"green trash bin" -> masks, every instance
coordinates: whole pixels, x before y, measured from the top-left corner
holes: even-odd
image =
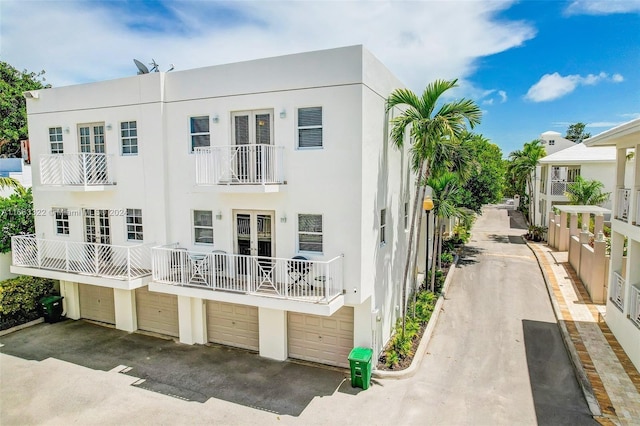
[[[350,363],[351,377],[351,383],[352,387],[359,387],[365,390],[369,388],[371,379],[373,349],[361,347],[352,348],[348,358]]]
[[[40,299],[40,303],[45,321],[49,323],[54,323],[62,320],[63,309],[62,302],[63,297],[53,295],[49,295],[44,297]]]

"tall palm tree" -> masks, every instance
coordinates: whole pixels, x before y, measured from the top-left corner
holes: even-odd
[[[601,192],[605,185],[601,182],[596,180],[586,180],[581,176],[577,176],[574,182],[569,184],[565,193],[565,196],[569,199],[569,203],[573,205],[600,205],[607,201],[611,195],[608,191],[607,193]]]
[[[527,190],[529,203],[529,221],[532,225],[534,219],[533,214],[533,201],[535,177],[535,172],[538,161],[546,155],[546,151],[540,140],[535,140],[524,144],[524,148],[510,153],[509,158],[511,162],[509,166],[509,172],[516,183],[517,187]]]
[[[391,93],[388,99],[386,108],[387,112],[396,107],[402,107],[402,112],[392,120],[391,141],[396,148],[403,149],[405,141],[405,134],[408,127],[412,142],[410,152],[412,169],[416,176],[416,186],[412,216],[410,226],[405,266],[401,286],[403,329],[405,324],[406,310],[406,292],[413,245],[413,239],[416,227],[416,220],[424,194],[424,184],[433,166],[441,163],[433,161],[435,154],[442,152],[439,148],[447,145],[452,141],[457,141],[466,129],[467,123],[472,128],[481,121],[481,110],[474,101],[463,99],[440,105],[440,98],[447,91],[457,86],[457,79],[449,81],[443,80],[437,80],[429,84],[420,96],[407,89],[398,89]]]
[[[0,189],[9,188],[10,188],[14,189],[17,193],[21,194],[23,193],[25,189],[21,183],[16,179],[11,177],[0,177]]]

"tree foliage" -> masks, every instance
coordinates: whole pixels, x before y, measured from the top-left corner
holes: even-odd
[[[51,87],[44,84],[44,70],[37,73],[25,70],[19,71],[6,62],[0,61],[0,154],[12,156],[19,155],[20,151],[19,141],[28,137],[26,107],[26,101],[22,92]]]
[[[585,133],[584,130],[587,124],[580,122],[573,124],[569,125],[566,133],[565,138],[572,141],[576,143],[581,143],[585,139],[591,137],[591,133]]]
[[[507,167],[508,178],[512,181],[516,189],[521,196],[527,196],[528,200],[527,204],[529,215],[529,222],[533,224],[533,198],[535,178],[535,172],[538,161],[546,155],[546,151],[540,140],[535,140],[524,144],[523,149],[514,151],[509,154],[509,163]]]
[[[15,193],[6,198],[0,196],[0,253],[8,253],[11,249],[11,236],[16,235],[31,234],[35,233],[34,216],[33,200],[31,188],[27,189],[22,188],[17,190]]]
[[[490,142],[481,135],[469,133],[464,139],[463,145],[466,146],[470,154],[470,159],[469,176],[462,180],[463,184],[459,192],[459,196],[458,205],[480,213],[482,205],[497,202],[502,198],[505,176],[505,165],[500,147]]]
[[[604,185],[602,182],[595,180],[586,180],[581,176],[577,176],[574,182],[568,185],[565,195],[568,198],[571,205],[591,205],[600,206],[609,199],[610,193],[602,192]]]

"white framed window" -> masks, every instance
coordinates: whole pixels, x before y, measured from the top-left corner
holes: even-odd
[[[404,230],[407,231],[409,230],[409,202],[404,201]]]
[[[193,152],[195,148],[202,147],[210,147],[210,129],[209,116],[198,116],[196,117],[190,117],[190,128],[191,152]]]
[[[321,214],[298,214],[298,250],[302,252],[306,252],[323,253],[323,219]]]
[[[555,145],[555,140],[549,140],[548,144],[551,146]]]
[[[194,241],[195,244],[204,244],[211,245],[214,243],[213,232],[213,218],[212,211],[198,210],[193,210],[193,217]]]
[[[380,246],[385,245],[387,241],[387,237],[386,233],[387,229],[386,214],[386,209],[381,209],[380,214],[380,229],[379,233],[380,237]]]
[[[322,107],[306,107],[304,108],[298,108],[298,148],[323,148],[323,140]]]
[[[69,213],[67,209],[61,208],[52,209],[55,219],[55,223],[56,235],[69,235],[70,228],[69,223]]]
[[[64,150],[63,149],[63,144],[62,127],[53,127],[49,129],[50,148],[51,154],[63,154]]]
[[[130,241],[143,241],[142,209],[134,209],[126,208],[126,218],[127,240]]]
[[[125,122],[121,122],[121,151],[122,155],[138,155],[137,121],[127,121]]]

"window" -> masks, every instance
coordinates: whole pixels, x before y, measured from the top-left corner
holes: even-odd
[[[69,213],[67,209],[55,208],[54,207],[53,211],[55,219],[56,235],[69,235]]]
[[[142,214],[141,209],[126,209],[126,218],[127,240],[132,241],[142,241],[143,237]]]
[[[49,129],[49,134],[51,154],[63,154],[63,146],[62,127],[53,127]]]
[[[129,121],[127,122],[121,122],[121,135],[122,155],[138,155],[137,121]]]
[[[405,231],[408,231],[409,225],[409,204],[410,203],[406,202],[404,204],[404,227]]]
[[[191,117],[190,120],[191,148],[192,153],[196,147],[210,147],[210,137],[209,116],[200,116],[198,117]]]
[[[551,146],[555,145],[555,140],[549,140],[548,144]]]
[[[213,232],[212,211],[193,210],[194,236],[194,240],[196,244],[213,244]]]
[[[386,244],[386,209],[382,209],[380,213],[380,245],[382,245]]]
[[[314,214],[298,214],[298,247],[299,251],[314,252],[320,253],[323,252],[323,230],[322,215]]]
[[[309,107],[307,108],[298,108],[298,148],[323,148],[322,119],[322,107]]]

